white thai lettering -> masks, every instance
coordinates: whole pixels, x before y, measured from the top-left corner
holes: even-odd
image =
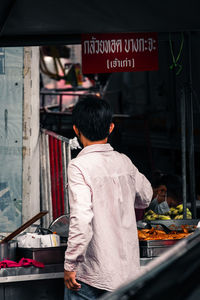
[[[138,52],[139,48],[138,39],[134,40],[133,43],[132,52]]]
[[[127,54],[130,50],[130,45],[129,40],[126,39],[124,40],[125,44],[124,49]]]
[[[121,52],[120,53],[123,51],[122,50],[122,40],[120,39],[121,40],[117,40],[116,43],[117,53]]]
[[[152,38],[148,38],[148,51],[152,52],[151,51],[153,50],[153,39]]]
[[[123,62],[123,67],[127,67],[128,62],[127,57]]]
[[[96,46],[95,49],[95,53],[98,54],[100,50],[99,41],[100,40],[96,40],[95,42]]]
[[[105,53],[110,53],[110,40],[106,40],[105,39],[104,44]]]
[[[111,40],[111,42],[110,49],[112,53],[115,53],[116,49],[116,40]]]
[[[140,38],[139,41],[139,50],[140,52],[144,52],[145,48],[145,43],[143,38]]]
[[[116,57],[115,60],[113,62],[113,68],[116,68],[118,65],[118,61],[119,61]]]
[[[83,50],[84,54],[89,54],[89,41],[87,40],[84,41],[84,45],[83,49],[84,51]]]
[[[103,54],[104,52],[104,41],[102,40],[101,39],[99,44],[100,46],[100,53]]]
[[[107,58],[107,69],[111,68],[109,66],[109,60]]]
[[[127,58],[123,60],[118,60],[120,59],[116,58],[112,61],[111,62],[108,58],[106,61],[106,65],[108,70],[110,69],[121,68],[134,68],[135,66],[134,59],[129,59]]]
[[[94,54],[95,52],[95,42],[96,38],[94,37],[92,37],[92,40],[90,42],[90,54]]]
[[[116,39],[108,40],[98,40],[94,37],[93,37],[89,40],[85,40],[83,44],[83,53],[86,54],[102,54],[107,53],[105,54],[114,53],[120,53],[123,51],[127,52],[125,53],[133,52],[142,52],[147,51],[152,52],[150,51],[156,50],[156,42],[153,38],[143,39],[145,38],[127,39],[121,40],[123,39],[114,40]]]

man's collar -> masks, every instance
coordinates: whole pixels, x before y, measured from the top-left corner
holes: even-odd
[[[79,153],[78,156],[80,156],[88,153],[95,152],[102,152],[113,151],[113,149],[109,143],[105,143],[107,144],[95,144],[84,147]]]

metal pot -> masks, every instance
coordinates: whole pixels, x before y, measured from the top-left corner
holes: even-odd
[[[6,259],[16,261],[17,255],[17,241],[13,240],[11,240],[24,230],[43,216],[49,212],[47,211],[43,211],[41,212],[40,212],[18,228],[10,234],[2,239],[0,242],[0,260]]]
[[[0,243],[0,261],[5,260],[3,259],[13,260],[11,261],[16,261],[17,256],[16,251],[17,253],[17,241],[12,240],[12,241],[7,242],[3,243]]]

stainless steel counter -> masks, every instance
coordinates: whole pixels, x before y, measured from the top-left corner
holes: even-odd
[[[62,278],[64,277],[63,264],[55,264],[53,265],[47,265],[46,264],[44,268],[37,268],[33,266],[23,267],[8,268],[4,268],[0,269],[0,284],[2,283],[6,283],[27,281],[40,280],[55,279]],[[152,258],[141,258],[140,261],[141,266],[145,266],[147,264],[151,261],[152,261]]]
[[[152,257],[148,258],[149,257],[145,258],[140,258],[140,265],[141,267],[145,266],[154,259]]]
[[[63,263],[61,264],[55,264],[47,265],[43,268],[37,268],[33,266],[23,267],[8,268],[4,268],[0,269],[0,300],[12,300],[16,299],[25,300],[63,300],[64,296],[64,280]],[[142,268],[153,259],[145,258],[141,258],[140,263]]]
[[[16,299],[25,300],[63,300],[64,296],[64,282],[63,263],[61,264],[47,265],[43,268],[37,268],[33,266],[10,268],[4,268],[0,269],[0,300],[12,300]]]
[[[56,264],[54,265],[47,265],[46,264],[44,268],[37,268],[33,266],[23,267],[8,268],[4,268],[0,269],[0,284],[3,283],[25,281],[39,280],[52,279],[59,278],[63,278],[64,274],[63,269],[63,264]]]

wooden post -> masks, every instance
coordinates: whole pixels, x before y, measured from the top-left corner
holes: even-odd
[[[39,108],[40,104],[39,89],[39,47],[24,47],[24,95],[23,118],[23,176],[22,193],[23,197],[22,212],[22,223],[26,222],[29,219],[40,211],[40,193],[39,182],[40,178],[39,173]]]

